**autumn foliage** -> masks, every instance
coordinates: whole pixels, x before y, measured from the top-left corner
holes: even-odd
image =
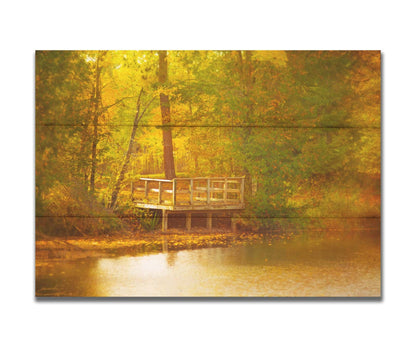
[[[246,176],[247,207],[241,217],[241,225],[252,228],[272,228],[282,226],[280,218],[313,218],[380,217],[380,51],[167,51],[167,76],[161,83],[158,51],[37,51],[36,56],[36,211],[38,231],[50,234],[64,234],[95,235],[125,228],[119,217],[137,215],[138,211],[130,204],[129,183],[141,177],[164,177],[164,137],[170,131],[173,145],[174,171],[178,177],[207,176]],[[141,110],[145,110],[131,141],[140,90]],[[161,99],[169,101],[169,119],[162,119]],[[118,182],[120,186],[117,202],[110,203]],[[118,180],[124,166],[122,179]]]

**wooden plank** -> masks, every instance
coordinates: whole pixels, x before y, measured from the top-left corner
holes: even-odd
[[[162,232],[166,232],[168,228],[168,212],[167,210],[163,210],[162,213]]]
[[[145,199],[148,199],[148,181],[145,181]]]
[[[180,206],[176,205],[173,211],[180,212],[185,212],[190,211],[197,212],[202,212],[213,211],[218,212],[225,211],[223,212],[236,211],[240,211],[244,209],[243,205],[237,204],[239,205],[209,205],[209,206],[205,204],[197,205],[193,204],[195,205]],[[167,209],[172,210],[172,206],[168,206],[162,205],[160,209]]]
[[[189,185],[190,195],[190,205],[193,205],[193,179],[190,179]]]
[[[225,178],[230,179],[239,180],[245,178],[243,177],[193,177],[190,179],[197,180],[205,180],[209,179],[214,180],[224,180]],[[182,180],[187,180],[190,178],[177,178],[175,179]]]
[[[216,191],[220,192],[224,191],[224,188],[217,188],[211,187],[211,191]]]
[[[213,203],[217,202],[220,202],[225,203],[223,198],[215,198],[211,197],[210,200],[210,202],[215,202]]]
[[[210,183],[211,183],[210,179],[207,179],[207,205],[211,204],[210,203],[210,198],[211,190]]]
[[[238,199],[227,199],[227,203],[231,203],[235,204],[236,203],[240,203],[240,200]]]
[[[241,190],[239,189],[227,189],[227,192],[232,193],[232,192],[236,193],[240,193]],[[212,191],[216,191],[220,192],[221,191],[225,191],[225,189],[219,188],[211,188]]]
[[[168,210],[172,211],[174,210],[173,206],[165,205],[160,205],[156,203],[149,203],[139,202],[135,201],[135,205],[140,208],[147,209],[151,209]]]
[[[236,183],[239,183],[238,179],[239,180],[244,179],[244,177],[200,177],[184,178],[178,177],[174,180],[188,181],[192,179],[193,180],[208,180],[206,179],[217,180],[222,181],[226,179],[231,180],[235,180],[232,182]],[[141,178],[138,180],[145,181],[149,181],[160,182],[158,181],[165,182],[172,182],[173,180],[164,179],[148,178]]]
[[[178,190],[180,189],[176,190],[176,194],[188,194],[191,192],[188,190]]]
[[[162,200],[162,183],[163,182],[159,181],[158,197],[158,204],[161,204]],[[153,188],[152,191],[154,191]]]
[[[211,197],[210,200],[210,202],[216,202],[221,201],[225,203],[225,199],[223,198],[215,198]],[[205,202],[207,201],[207,198],[205,197],[194,197],[194,201]],[[233,203],[239,203],[241,202],[240,198],[234,199],[227,198],[227,201]]]
[[[176,203],[176,181],[174,178],[172,186],[172,205],[174,206]]]
[[[222,202],[216,202],[209,205],[206,204],[206,200],[192,205],[188,204],[177,204],[173,206],[171,201],[166,201],[162,204],[158,204],[156,199],[149,201],[143,201],[135,200],[134,202],[136,206],[141,208],[158,209],[165,209],[173,211],[185,211],[190,210],[188,211],[199,210],[214,210],[218,211],[223,210],[240,210],[244,208],[244,204],[240,203],[238,199],[231,203],[225,204]],[[164,204],[168,202],[170,204]]]
[[[173,206],[191,206],[190,201],[178,201],[177,199],[175,205],[173,205],[172,199],[163,200],[159,202],[159,199],[146,199],[148,200],[140,199],[135,199],[134,202],[138,204],[147,205],[145,204],[156,205],[160,205],[164,206],[166,204]],[[210,197],[210,205],[213,205],[215,208],[219,206],[238,206],[243,205],[240,199],[227,199],[227,203],[223,198],[214,198]],[[201,206],[208,206],[206,198],[194,197],[192,205]]]
[[[212,231],[212,212],[208,212],[207,215],[207,227],[209,231]]]
[[[173,192],[173,190],[171,189],[162,189],[162,192],[172,194]],[[159,188],[152,188],[148,190],[151,192],[159,193]],[[160,181],[159,183],[161,183]]]
[[[227,203],[228,195],[227,197],[228,191],[228,182],[227,177],[224,181],[224,202]]]
[[[241,187],[240,200],[243,205],[244,201],[244,178],[242,178],[241,183]]]
[[[161,179],[145,178],[140,178],[141,181],[147,181],[162,182],[172,182],[172,180],[165,179]]]
[[[170,210],[168,211],[179,212],[196,211],[200,212],[213,211],[219,212],[224,211],[239,211],[244,209],[244,205],[238,204],[229,205],[217,204],[206,205],[206,204],[182,205],[174,205],[176,206],[168,205],[159,205],[156,203],[147,203],[135,201],[135,205],[140,208],[149,209]]]
[[[212,203],[216,203],[221,202],[225,204],[226,204],[224,199],[216,198],[212,198],[211,196],[210,201]],[[232,204],[238,204],[241,202],[240,199],[227,199],[227,203]],[[206,198],[196,197],[195,196],[194,201],[202,202],[206,202]]]
[[[202,201],[200,202],[204,201],[202,202],[207,202],[207,198],[206,197],[202,197],[196,196],[195,198],[194,196],[194,201]]]

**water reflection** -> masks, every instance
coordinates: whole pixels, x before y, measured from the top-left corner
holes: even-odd
[[[256,245],[225,248],[217,248],[171,252],[166,249],[165,253],[94,260],[56,263],[37,269],[37,295],[87,296],[380,296],[380,255],[379,242],[372,240],[346,240],[326,242],[289,242],[285,245],[281,242],[260,242]]]
[[[175,265],[177,258],[177,252],[170,252],[166,254],[166,261],[169,266],[173,267]]]

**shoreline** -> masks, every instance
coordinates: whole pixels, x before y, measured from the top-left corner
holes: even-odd
[[[310,242],[319,242],[323,240],[345,240],[358,237],[380,236],[379,230],[362,230],[347,234],[336,232],[320,231],[297,233],[293,231],[284,232],[280,231],[268,231],[264,232],[252,231],[235,231],[220,229],[214,229],[210,232],[203,228],[196,228],[189,233],[180,229],[174,229],[163,233],[159,230],[152,232],[127,235],[119,235],[91,237],[55,238],[36,240],[36,266],[41,266],[45,263],[52,261],[69,261],[83,258],[112,257],[142,255],[161,252],[187,250],[206,248],[240,246],[262,241],[268,242],[273,241],[287,242],[296,239],[300,239]]]
[[[121,235],[112,236],[65,238],[56,238],[48,240],[36,240],[36,266],[41,265],[42,262],[46,261],[73,260],[83,258],[108,257],[114,257],[126,255],[136,255],[161,252],[203,248],[224,247],[246,244],[258,241],[264,238],[265,234],[271,234],[273,233],[243,232],[235,232],[218,229],[210,232],[202,230],[194,230],[190,232],[186,232],[179,230],[174,230],[163,233],[160,231],[144,233],[128,236]],[[274,233],[272,239],[288,239],[293,237],[293,233],[283,234]]]

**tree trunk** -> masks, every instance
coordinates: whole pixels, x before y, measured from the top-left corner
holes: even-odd
[[[93,136],[92,140],[91,161],[90,186],[90,191],[93,195],[95,191],[95,179],[97,160],[97,156],[98,134],[98,123],[101,112],[102,111],[100,106],[101,104],[101,75],[102,67],[100,64],[102,59],[107,52],[100,52],[97,56],[96,64],[95,79],[94,91],[93,108]]]
[[[162,118],[163,132],[164,165],[165,175],[166,179],[172,179],[176,177],[174,162],[173,151],[172,136],[171,129],[167,127],[169,126],[171,121],[170,114],[170,109],[169,96],[162,92],[160,95],[160,105]],[[168,66],[167,61],[167,51],[159,51],[159,81],[163,86],[167,81],[167,70]]]
[[[239,51],[237,56],[238,62],[238,69],[244,97],[244,102],[246,113],[244,119],[246,123],[250,123],[253,116],[254,107],[253,103],[251,99],[252,94],[252,90],[254,86],[253,67],[251,59],[252,53],[251,51],[245,51],[244,56],[242,51]],[[245,198],[250,199],[252,195],[252,178],[250,173],[247,167],[243,167],[243,173],[245,177]],[[243,131],[242,138],[243,136],[244,146],[247,145],[249,136],[251,135],[252,130],[251,126],[246,126]]]
[[[134,144],[134,140],[137,130],[139,122],[149,106],[154,99],[149,102],[140,114],[141,102],[141,98],[143,91],[143,87],[139,94],[137,102],[136,111],[135,117],[131,134],[130,139],[129,146],[121,169],[119,174],[113,191],[111,199],[110,208],[114,208],[116,204],[119,192],[121,188],[121,184],[123,183],[125,175],[127,171],[129,163],[133,149]]]
[[[79,155],[77,165],[77,172],[79,172],[82,177],[85,190],[88,191],[89,185],[89,177],[88,173],[90,161],[89,160],[90,157],[89,148],[91,144],[90,139],[92,134],[90,132],[90,128],[93,111],[94,106],[95,90],[93,89],[91,93],[90,102],[88,108],[87,115],[87,119],[84,125],[83,124],[83,129],[81,134]]]

